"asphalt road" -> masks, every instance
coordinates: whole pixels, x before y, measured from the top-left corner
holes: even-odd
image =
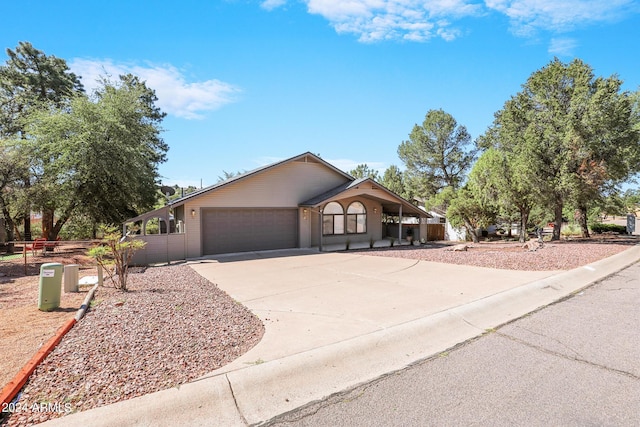
[[[588,426],[640,426],[640,262],[630,267],[560,302],[533,313],[413,366],[279,417],[268,425],[279,426]]]

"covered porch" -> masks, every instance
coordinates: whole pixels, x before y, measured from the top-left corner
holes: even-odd
[[[427,238],[427,219],[431,217],[427,212],[394,194],[371,179],[361,179],[336,188],[304,203],[300,204],[304,219],[309,221],[301,224],[302,247],[317,248],[322,251],[329,251],[412,244],[414,242],[425,242]]]

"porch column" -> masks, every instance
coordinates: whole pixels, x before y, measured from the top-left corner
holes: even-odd
[[[322,252],[323,234],[323,225],[322,208],[318,208],[319,218],[319,252]]]
[[[402,227],[402,214],[403,216],[402,208],[402,204],[400,204],[399,209],[399,236],[398,241],[399,245],[401,243]]]

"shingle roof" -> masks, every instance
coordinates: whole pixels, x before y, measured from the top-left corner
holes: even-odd
[[[260,167],[250,171],[246,172],[204,188],[167,203],[171,206],[181,204],[185,201],[203,194],[217,189],[260,173],[264,171],[295,160],[308,156],[330,168],[349,179],[354,179],[350,175],[339,169],[310,152],[307,152],[284,160]]]

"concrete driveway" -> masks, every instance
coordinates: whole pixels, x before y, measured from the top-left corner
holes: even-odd
[[[193,269],[247,307],[263,321],[266,331],[262,341],[252,350],[218,372],[227,372],[257,361],[266,362],[386,329],[418,319],[528,283],[553,275],[554,272],[529,272],[501,270],[365,255],[358,253],[322,253],[300,250],[290,250],[236,255],[224,255],[190,263]]]

